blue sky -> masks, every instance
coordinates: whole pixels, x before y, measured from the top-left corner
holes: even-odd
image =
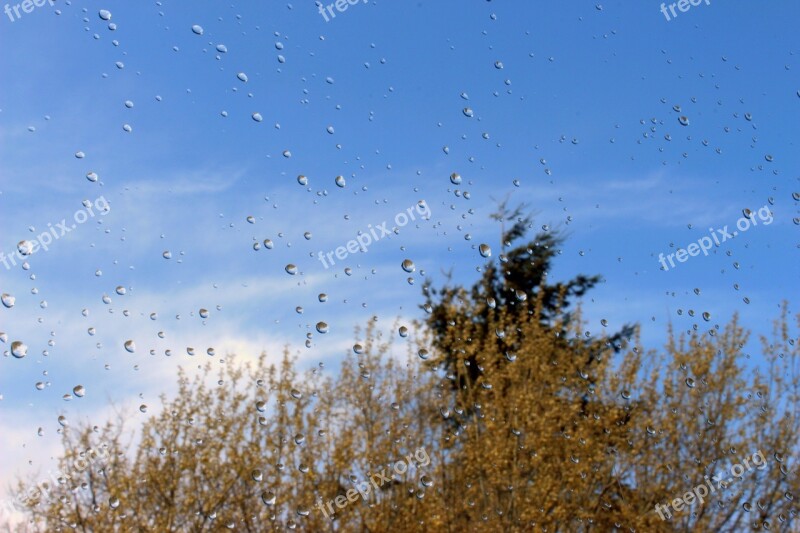
[[[499,228],[487,218],[500,198],[529,203],[537,222],[568,234],[550,279],[598,273],[606,280],[584,303],[590,332],[640,321],[647,345],[658,346],[670,321],[680,330],[724,324],[735,311],[754,332],[767,332],[781,301],[798,295],[798,177],[797,123],[800,118],[800,62],[795,30],[800,5],[789,0],[760,4],[711,1],[667,21],[653,2],[554,2],[381,0],[352,6],[326,23],[311,0],[293,3],[253,2],[222,6],[215,2],[61,2],[36,8],[13,22],[0,12],[0,251],[10,254],[21,239],[31,239],[101,196],[112,206],[29,258],[30,270],[0,268],[0,291],[17,297],[13,309],[0,307],[0,332],[29,346],[27,358],[0,358],[0,432],[5,460],[0,482],[46,470],[57,448],[57,414],[100,422],[116,405],[158,404],[157,393],[171,390],[177,367],[206,361],[205,349],[253,357],[265,349],[276,358],[285,345],[306,364],[337,360],[354,342],[353,329],[376,316],[385,330],[418,317],[422,279],[452,269],[456,280],[470,283],[483,263],[477,245],[488,242],[497,256]],[[667,272],[659,270],[658,255],[679,249],[765,205],[770,205],[775,219]],[[396,216],[423,199],[432,213],[327,270],[315,257]],[[65,403],[61,396],[82,383],[87,395]],[[417,265],[411,276],[399,267],[406,257]],[[100,8],[110,11],[115,29],[97,15]],[[252,250],[264,238],[274,241],[274,249]],[[319,320],[330,324],[327,335],[314,331]],[[137,342],[133,355],[122,348],[128,338]],[[460,186],[449,182],[453,171],[464,177]],[[292,277],[283,270],[291,262],[300,272]],[[344,189],[334,183],[337,174],[347,178]]]

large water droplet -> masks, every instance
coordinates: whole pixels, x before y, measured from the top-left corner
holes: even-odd
[[[199,25],[193,25],[191,28],[192,32],[196,34],[197,35],[203,35],[204,31],[204,29]]]
[[[130,353],[134,353],[136,348],[135,344],[133,340],[127,340],[124,344],[124,348]]]
[[[6,293],[4,293],[0,296],[0,300],[2,303],[6,308],[10,308],[14,307],[16,298]]]
[[[14,341],[11,345],[11,352],[14,357],[20,359],[26,356],[28,351],[28,346],[20,341]]]
[[[112,16],[111,12],[107,10],[103,9],[99,11],[98,15],[101,20],[107,21],[111,20]]]
[[[479,247],[479,252],[482,257],[487,258],[491,257],[491,253],[492,253],[490,246],[487,244],[480,244]]]
[[[408,273],[413,273],[415,270],[415,266],[413,262],[409,259],[405,259],[402,263],[401,265],[404,271]]]
[[[33,254],[33,242],[26,240],[21,240],[17,245],[18,250],[21,255],[26,256]]]
[[[274,491],[269,490],[262,493],[261,496],[263,503],[269,506],[275,506],[277,497]]]

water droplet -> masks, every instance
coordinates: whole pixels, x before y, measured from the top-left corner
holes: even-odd
[[[216,50],[221,53],[227,53],[228,51],[227,47],[223,44],[219,44],[216,46]]]
[[[162,257],[165,259],[171,259],[172,257],[172,256],[171,252],[167,250],[162,253]]]
[[[199,313],[200,317],[204,319],[208,318],[209,314],[208,310],[203,308],[202,307],[199,311]]]
[[[115,290],[115,292],[119,295],[125,295],[126,293],[126,289],[122,286],[117,286]]]
[[[702,313],[702,317],[706,322],[710,321],[711,315],[709,312],[704,312]]]
[[[17,244],[17,248],[20,254],[24,256],[32,255],[33,251],[33,243],[27,240],[23,240]]]
[[[406,338],[408,335],[408,328],[405,326],[400,326],[399,331],[399,335],[404,338]]]
[[[14,307],[16,298],[6,293],[4,293],[0,296],[0,300],[5,307],[10,309]]]
[[[487,244],[480,244],[479,247],[479,252],[482,257],[487,258],[491,257],[491,253],[492,253],[490,246]]]
[[[112,16],[111,12],[107,10],[103,9],[99,11],[98,15],[101,20],[107,21],[111,20]]]
[[[85,387],[82,385],[78,385],[73,388],[73,394],[77,397],[84,397],[85,395]]]
[[[335,183],[338,187],[343,188],[345,187],[346,183],[345,178],[340,175],[335,178]]]
[[[603,327],[607,327],[608,325],[608,320],[606,319],[601,319],[601,324]]]
[[[418,351],[418,356],[423,360],[427,360],[429,357],[429,353],[426,349],[422,348]]]
[[[252,114],[252,119],[257,122],[262,122],[263,120],[263,118],[261,114],[257,112],[256,112]]]
[[[409,259],[405,259],[402,263],[401,265],[403,270],[408,273],[413,273],[415,270],[415,266],[413,262]]]
[[[297,399],[301,399],[303,396],[303,394],[298,390],[293,388],[292,390],[291,388],[290,394],[293,398]]]
[[[97,182],[99,178],[99,176],[94,172],[88,172],[86,175],[87,180],[91,182]]]
[[[297,178],[298,183],[303,186],[305,186],[308,184],[308,180],[306,176],[302,175],[299,175]]]
[[[139,411],[142,413],[146,413],[148,409],[148,406],[145,404],[141,404],[139,407]]]
[[[473,110],[469,107],[465,107],[462,111],[465,117],[471,118],[475,115],[474,114]]]
[[[135,344],[133,340],[127,340],[124,344],[124,349],[130,353],[134,353],[136,348]]]
[[[109,506],[113,509],[119,508],[120,502],[119,498],[113,496],[109,498]]]
[[[285,268],[285,270],[288,274],[292,275],[296,275],[298,271],[297,267],[293,264],[287,264]]]
[[[327,294],[323,293],[320,293],[318,296],[318,300],[323,303],[326,302],[327,302],[328,298]]]
[[[191,28],[192,32],[196,34],[197,35],[203,35],[204,31],[204,29],[199,25],[193,25]]]
[[[237,74],[237,78],[241,81],[246,83],[247,81],[248,83],[248,77],[244,72],[240,72]]]
[[[680,116],[678,119],[680,124],[683,126],[688,126],[690,122],[688,117],[684,116]]]
[[[329,329],[329,328],[328,324],[322,321],[321,321],[316,324],[316,329],[319,333],[324,334],[328,333]]]
[[[277,498],[275,492],[271,490],[262,493],[261,496],[263,503],[269,506],[275,506]]]
[[[694,388],[695,384],[695,381],[691,378],[686,378],[685,383],[689,388]]]
[[[462,180],[461,175],[455,172],[451,174],[450,179],[451,183],[457,185],[461,184]]]
[[[11,345],[11,352],[14,357],[19,359],[23,358],[27,355],[28,349],[27,345],[20,341],[14,341]]]

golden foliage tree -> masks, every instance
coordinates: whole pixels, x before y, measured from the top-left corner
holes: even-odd
[[[534,242],[503,252],[499,268],[491,263],[473,288],[427,289],[427,321],[412,329],[412,341],[386,338],[372,320],[334,376],[320,365],[301,372],[288,352],[278,364],[269,364],[264,355],[252,362],[224,358],[216,371],[210,363],[192,378],[182,370],[174,398],[163,397],[163,408],[145,422],[132,446],[126,442],[123,417],[100,427],[64,428],[61,470],[73,473],[27,502],[28,529],[48,531],[266,531],[292,529],[307,531],[738,531],[752,528],[796,532],[798,481],[791,459],[797,452],[800,353],[788,308],[784,304],[772,338],[763,340],[758,358],[744,354],[749,338],[735,316],[725,327],[679,334],[670,329],[664,350],[644,350],[635,327],[597,338],[586,333],[579,306],[570,303],[594,285],[594,277],[548,286],[546,276],[557,240],[540,235]],[[98,448],[108,452],[104,459],[76,473],[74,460]],[[523,235],[527,220],[512,212],[513,228],[502,236],[507,245]],[[757,452],[763,463],[731,477],[731,466],[744,463]],[[703,483],[715,490],[693,504],[684,496]],[[686,506],[675,505],[676,498],[686,498]]]

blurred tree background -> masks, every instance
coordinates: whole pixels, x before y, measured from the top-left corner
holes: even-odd
[[[192,378],[181,371],[177,396],[167,399],[130,442],[124,415],[101,426],[64,427],[61,471],[74,474],[26,501],[27,531],[318,531],[740,531],[747,530],[796,531],[798,480],[792,458],[797,452],[800,371],[796,339],[800,316],[791,316],[785,303],[776,321],[774,336],[763,340],[759,366],[742,353],[749,336],[734,316],[725,328],[669,334],[662,350],[644,349],[635,325],[597,338],[586,333],[579,299],[602,279],[589,275],[549,285],[548,274],[561,240],[550,231],[524,242],[532,225],[523,208],[510,210],[503,204],[494,218],[502,224],[499,262],[489,261],[473,287],[425,285],[425,320],[388,338],[371,321],[333,378],[322,366],[301,372],[287,351],[279,365],[269,365],[265,355],[248,363],[232,357]],[[656,504],[668,504],[719,473],[729,478],[730,467],[760,450],[767,466],[750,471],[664,521],[655,510]],[[388,477],[342,508],[326,503],[351,494],[380,471]],[[108,456],[75,473],[74,461],[99,448]],[[20,480],[17,493],[29,493],[33,480]],[[399,460],[411,463],[401,475],[394,467]]]

